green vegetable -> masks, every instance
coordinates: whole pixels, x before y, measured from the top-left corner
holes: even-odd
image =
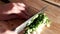
[[[42,13],[38,14],[38,16],[34,19],[32,19],[32,22],[28,25],[27,26],[24,34],[31,34],[35,31],[36,33],[36,31],[42,24],[46,24],[47,25],[49,21],[47,16],[43,13]],[[34,17],[33,16],[33,18],[34,18]]]

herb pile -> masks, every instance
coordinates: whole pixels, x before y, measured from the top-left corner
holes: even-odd
[[[33,16],[34,20],[33,18],[30,24],[29,22],[29,26],[27,23],[27,26],[25,30],[25,33],[23,34],[34,34],[32,33],[37,31],[36,30],[40,28],[42,24],[46,24],[46,26],[49,22],[49,21],[48,17],[44,14],[46,13],[41,13],[35,16],[37,16],[35,19]]]

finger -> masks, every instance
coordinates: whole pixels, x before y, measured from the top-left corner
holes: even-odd
[[[21,3],[17,3],[18,6],[25,7],[25,4]]]
[[[18,34],[16,32],[7,30],[7,31],[2,34]]]
[[[13,10],[6,12],[3,13],[6,14],[14,14],[12,13],[16,14],[20,13],[23,9],[24,10],[26,9],[22,7],[16,7],[18,8],[13,8]]]
[[[21,3],[18,4],[14,3],[13,2],[14,8],[12,9],[21,10],[25,10],[25,9],[22,4],[22,6],[20,5],[19,4]],[[19,5],[20,6],[18,6],[18,5]]]
[[[21,7],[17,6],[18,9],[21,10],[25,10],[25,8],[20,6]]]

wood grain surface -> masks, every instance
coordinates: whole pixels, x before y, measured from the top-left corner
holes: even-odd
[[[44,6],[49,5],[46,9],[45,14],[46,12],[46,14],[49,18],[51,22],[51,26],[49,27],[44,27],[42,32],[40,33],[43,34],[60,34],[60,8],[54,6],[46,3],[40,0],[35,1],[37,0],[21,0],[29,6],[31,6],[39,10]],[[7,24],[8,29],[13,29],[17,27],[19,25],[24,22],[22,18],[22,20],[17,19],[13,19],[13,20],[4,21],[3,23],[3,25],[5,21],[8,25]],[[32,12],[33,13],[34,13],[34,11]],[[0,23],[2,23],[1,21]],[[13,25],[12,26],[12,24],[13,24]],[[6,27],[6,26],[5,25],[5,27]],[[31,13],[31,12],[30,12],[30,13]]]
[[[52,6],[50,5],[45,12],[51,21],[51,26],[49,27],[45,27],[41,34],[60,34],[60,8],[58,8],[54,6]]]
[[[60,4],[60,0],[49,0],[47,1],[52,1]]]

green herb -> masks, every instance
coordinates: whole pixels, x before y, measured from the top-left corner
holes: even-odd
[[[43,13],[39,13],[41,14],[38,14],[37,18],[33,19],[32,18],[32,23],[29,23],[31,24],[27,26],[24,34],[31,34],[32,32],[37,30],[42,24],[46,24],[47,25],[49,21],[47,16]],[[34,18],[34,17],[33,16],[33,18]]]

